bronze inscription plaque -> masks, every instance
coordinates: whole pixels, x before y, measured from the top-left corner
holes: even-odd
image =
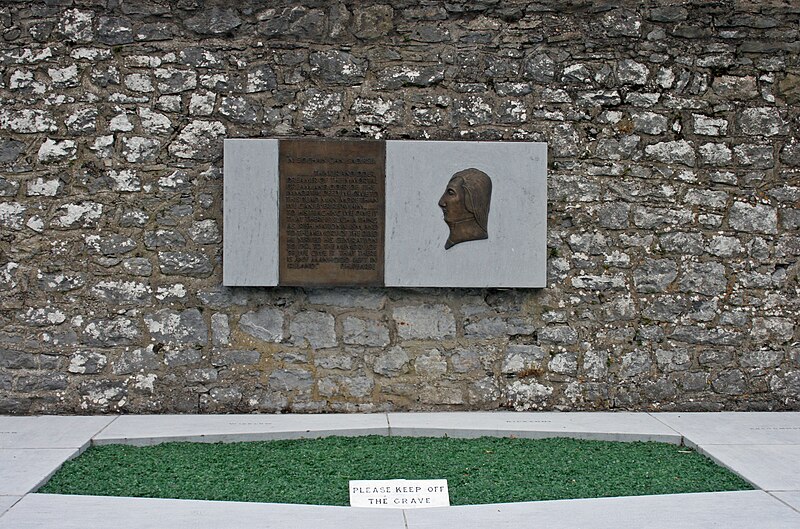
[[[289,286],[381,286],[384,279],[385,142],[381,141],[349,140],[323,140],[298,139],[280,141],[279,148],[279,284]]]

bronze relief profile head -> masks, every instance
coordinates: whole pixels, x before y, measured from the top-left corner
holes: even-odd
[[[488,219],[491,199],[492,185],[490,177],[484,172],[474,168],[470,168],[454,174],[448,183],[446,188],[438,203],[444,214],[444,221],[448,225],[450,233],[445,245],[445,250],[462,242],[484,239],[488,239]]]

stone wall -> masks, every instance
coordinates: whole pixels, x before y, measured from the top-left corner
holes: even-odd
[[[0,413],[367,411],[441,409],[800,409],[800,370],[798,269],[800,210],[800,6],[794,0],[637,2],[500,0],[297,2],[122,0],[3,1],[0,12]],[[549,287],[538,290],[221,288],[222,138],[299,136],[546,141],[549,145]]]

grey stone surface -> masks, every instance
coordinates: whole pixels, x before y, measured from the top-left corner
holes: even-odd
[[[799,512],[800,512],[800,492],[772,492],[771,495],[777,498],[793,508]]]
[[[545,161],[547,157],[545,145],[533,143],[461,143],[404,141],[387,143],[386,218],[386,254],[385,283],[390,286],[536,287],[544,286],[546,273],[545,254],[546,205],[547,201]],[[481,169],[493,179],[492,197],[488,223],[489,239],[465,242],[445,250],[444,245],[449,233],[437,203],[452,174],[471,167]]]
[[[396,307],[392,312],[397,328],[398,335],[402,339],[443,339],[455,337],[455,321],[450,308],[445,305],[423,305],[419,306],[406,306]]]
[[[4,513],[16,503],[20,500],[22,496],[0,495],[0,517]]]
[[[0,519],[0,528],[29,529],[47,527],[60,527],[64,529],[75,529],[88,527],[125,529],[129,528],[152,529],[167,526],[177,529],[225,527],[239,529],[256,526],[287,527],[301,523],[321,529],[340,529],[356,525],[402,529],[404,525],[403,513],[399,510],[365,509],[282,504],[265,504],[238,502],[207,502],[191,500],[181,500],[87,496],[69,496],[34,494],[26,497]]]
[[[268,342],[280,342],[283,338],[283,325],[284,319],[283,314],[279,309],[270,307],[263,307],[256,311],[249,312],[241,316],[239,322],[239,326],[242,331],[261,340]]]
[[[389,335],[389,331],[385,324],[372,320],[366,320],[354,317],[346,317],[343,323],[343,341],[347,344],[377,347],[385,346],[390,343]]]
[[[323,437],[331,435],[388,435],[386,416],[382,414],[324,415],[216,415],[196,416],[189,415],[139,416],[121,416],[110,426],[94,437],[95,444],[123,443],[142,446],[171,441],[212,442],[229,442],[310,437]]]
[[[0,453],[0,495],[24,495],[45,483],[65,461],[79,454],[80,450],[73,448],[45,449],[29,449],[1,448]],[[7,523],[5,516],[0,517],[0,523]]]
[[[308,345],[314,349],[319,349],[333,347],[337,345],[337,341],[335,329],[335,321],[332,315],[324,312],[314,311],[305,311],[294,316],[290,322],[289,328],[289,332],[293,344],[301,346]]]
[[[55,449],[70,448],[81,449],[87,446],[92,436],[99,432],[115,420],[114,416],[77,417],[59,416],[42,416],[18,417],[0,416],[0,449]]]
[[[761,413],[757,412],[743,413],[728,412],[726,413],[663,413],[653,414],[659,421],[680,432],[693,444],[706,446],[711,445],[800,445],[800,412],[778,413]]]
[[[527,413],[517,412],[453,412],[449,413],[388,413],[388,421],[393,435],[414,436],[447,436],[451,437],[510,436],[529,438],[563,437],[622,441],[647,440],[680,444],[680,435],[654,418],[646,414],[616,413],[612,415],[577,412],[566,414],[550,412]]]
[[[800,444],[771,444],[763,445],[753,444],[715,445],[699,445],[697,450],[720,464],[732,470],[760,489],[768,491],[800,491]]]
[[[665,529],[677,526],[696,529],[722,524],[726,527],[744,529],[756,526],[780,529],[794,527],[800,519],[799,514],[762,491],[743,491],[745,492],[709,493],[559,501],[443,508],[427,510],[410,510],[405,513],[409,529],[417,529],[461,525],[467,518],[471,527],[513,528],[526,525],[533,519],[545,526],[554,526],[574,528],[597,527],[637,528],[646,526],[656,529]]]
[[[198,309],[190,309],[180,312],[169,309],[163,309],[155,313],[145,315],[144,320],[153,341],[164,343],[171,343],[205,345],[208,341],[208,328],[203,316]]]
[[[225,202],[223,243],[225,259],[223,266],[223,283],[228,286],[278,285],[278,140],[225,140]]]
[[[43,3],[3,2],[0,95],[0,413],[323,412],[452,409],[798,410],[800,405],[795,264],[800,251],[798,104],[800,100],[796,12],[779,2],[544,3],[536,0],[420,3],[294,1],[277,5],[225,5],[215,2],[49,0]],[[507,266],[520,274],[549,273],[537,288],[320,288],[222,287],[229,267],[240,261],[239,279],[271,273],[267,286],[276,284],[277,203],[266,191],[276,177],[275,137],[374,138],[419,142],[452,141],[475,154],[496,141],[505,149],[546,142],[547,202],[541,266],[519,254],[534,232],[521,229],[524,244],[483,253],[509,214],[496,202],[491,206],[490,239],[432,251],[449,257],[464,250],[446,276],[458,278],[460,265],[480,276]],[[424,160],[400,159],[413,174],[405,190],[427,194],[410,201],[430,209],[430,227],[393,235],[439,240],[446,229],[436,203],[443,192],[439,164],[469,162],[467,156],[437,151]],[[206,342],[187,344],[153,341],[144,317],[164,311],[200,311],[212,334]],[[333,315],[336,347],[315,350],[293,343],[288,329],[296,314],[317,310]],[[390,375],[375,374],[375,360],[400,346],[409,361]],[[237,197],[228,171],[252,157]],[[409,264],[423,267],[426,249],[411,245],[403,255]],[[507,180],[503,170],[493,175],[497,200]],[[246,322],[265,306],[275,312],[265,321]],[[244,259],[231,259],[224,246],[237,242]],[[394,311],[421,306],[447,307],[414,314]],[[260,354],[258,363],[240,363],[242,351]],[[524,210],[537,203],[516,192]],[[524,360],[511,355],[513,347],[527,348]],[[226,152],[222,139],[246,146]],[[572,328],[576,335],[559,335],[553,328]],[[231,233],[228,220],[242,219]],[[476,267],[472,255],[490,263]]]

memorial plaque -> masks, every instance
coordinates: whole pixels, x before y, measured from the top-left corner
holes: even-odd
[[[290,286],[383,286],[385,203],[385,143],[381,141],[296,139],[280,141],[279,152],[279,284]]]
[[[223,284],[227,286],[289,286],[322,287],[363,286],[477,288],[541,288],[547,285],[547,145],[533,142],[506,142],[327,139],[257,139],[225,139]]]

